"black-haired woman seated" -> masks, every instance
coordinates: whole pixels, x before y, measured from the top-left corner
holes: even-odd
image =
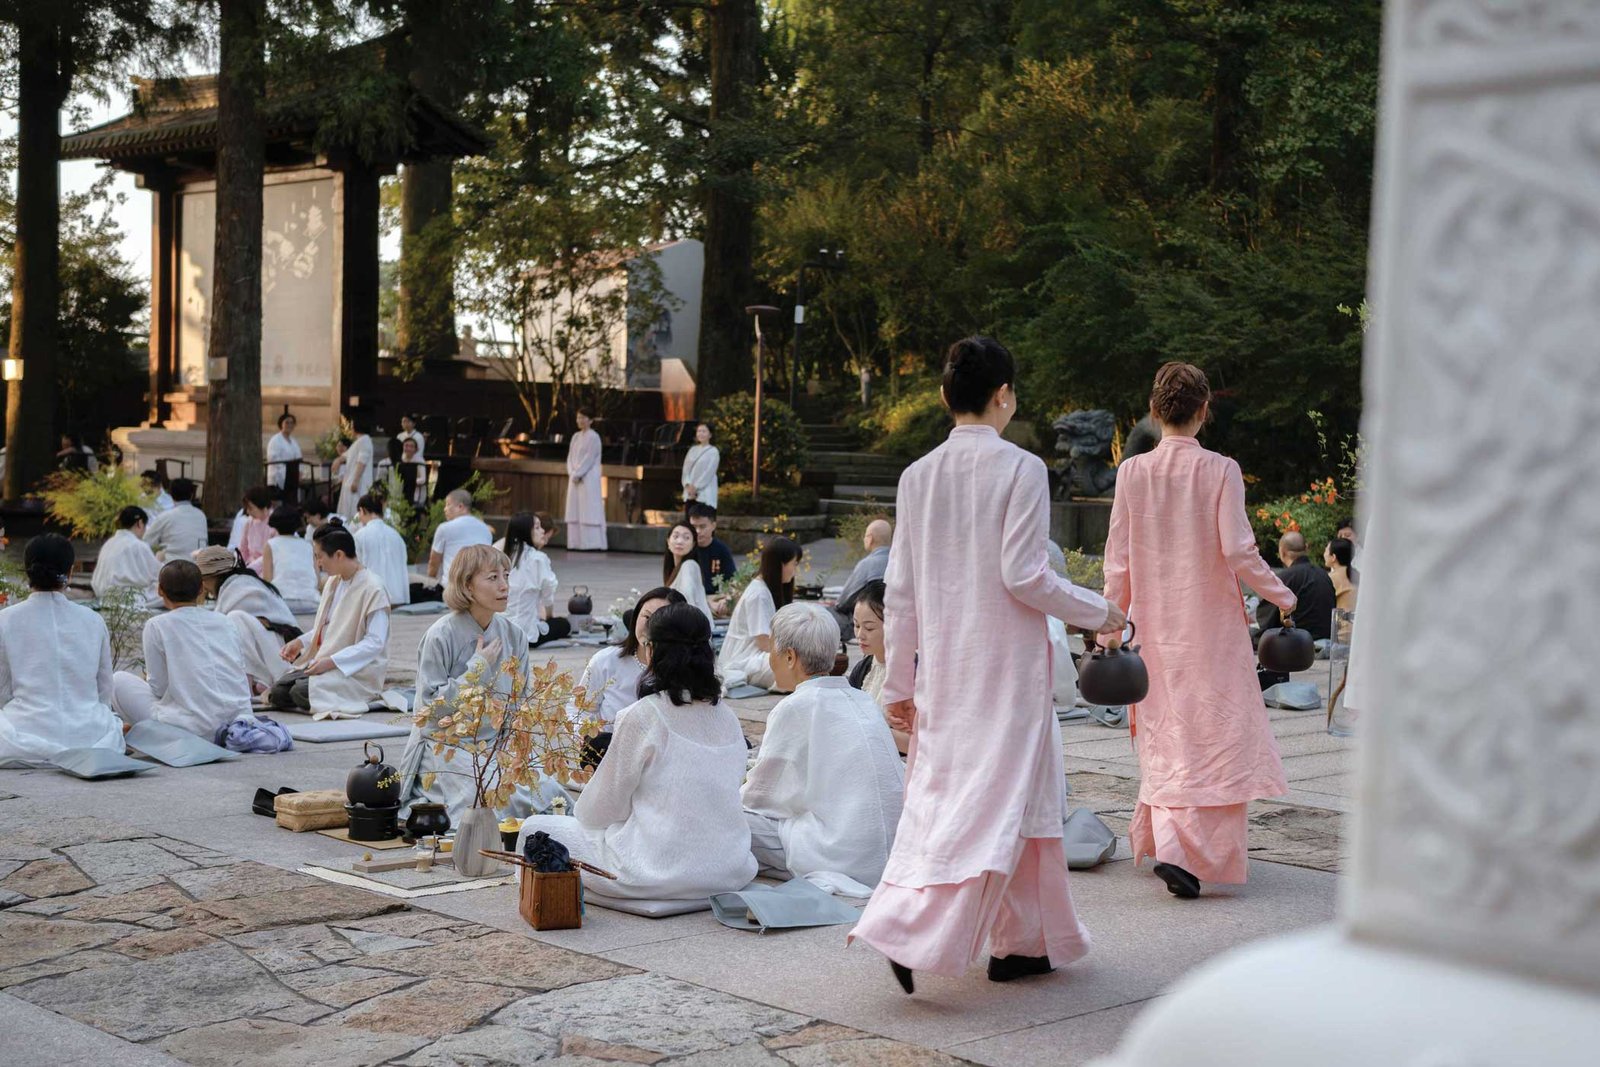
[[[566,846],[573,857],[618,875],[614,880],[583,873],[586,889],[606,895],[638,899],[697,899],[745,887],[757,873],[740,794],[748,753],[737,715],[721,700],[708,620],[698,609],[686,604],[670,604],[652,613],[642,650],[648,668],[639,686],[640,699],[618,714],[607,756],[580,796],[572,816],[532,816],[523,822],[523,838],[542,830]]]
[[[92,747],[124,752],[123,726],[111,708],[112,665],[108,629],[98,613],[69,601],[64,592],[75,563],[74,549],[66,537],[48,533],[33,538],[26,547],[24,562],[31,593],[26,600],[0,613],[0,767],[43,766],[63,750]],[[736,777],[733,794],[737,804],[738,782]]]

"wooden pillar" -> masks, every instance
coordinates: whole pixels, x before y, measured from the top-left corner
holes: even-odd
[[[340,265],[339,394],[337,406],[342,412],[356,407],[370,412],[374,409],[379,341],[379,168],[350,159],[339,162],[342,208],[342,261]]]
[[[149,393],[147,409],[148,426],[157,427],[171,417],[170,405],[165,398],[173,389],[176,381],[177,269],[179,243],[176,185],[169,174],[144,173],[137,176],[137,184],[151,192],[152,198],[149,358]]]

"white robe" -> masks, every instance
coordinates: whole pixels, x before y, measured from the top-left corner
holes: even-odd
[[[218,592],[214,609],[217,614],[226,616],[235,627],[247,675],[261,687],[268,688],[291,668],[280,654],[285,642],[279,634],[264,627],[259,620],[263,618],[273,623],[299,627],[295,617],[286,602],[258,579],[247,575],[235,575],[224,582]]]
[[[704,580],[698,562],[691,558],[686,558],[680,565],[677,573],[669,586],[683,595],[687,603],[699,609],[707,618],[708,622],[714,619],[704,588]]]
[[[143,639],[146,679],[122,671],[114,676],[114,702],[117,711],[130,723],[152,718],[211,740],[219,726],[251,712],[251,700],[243,655],[234,625],[228,618],[192,605],[153,617],[145,624]]]
[[[237,550],[241,547],[245,531],[250,521],[249,517],[241,507],[236,513],[231,523],[229,536],[226,546],[229,550]]]
[[[607,534],[601,468],[602,442],[597,432],[591,429],[574,434],[571,440],[567,461],[569,484],[566,502],[567,548],[571,550],[606,550]]]
[[[542,830],[563,843],[574,856],[619,876],[614,880],[583,873],[586,888],[614,897],[656,899],[702,899],[712,894],[743,889],[755,876],[757,868],[738,794],[748,755],[738,718],[728,705],[699,703],[676,707],[663,693],[642,699],[619,714],[607,755],[579,797],[573,817],[535,816],[523,822],[523,837]]]
[[[549,625],[542,615],[546,607],[553,608],[558,581],[547,554],[529,546],[524,546],[510,573],[509,580],[510,591],[505,614],[532,639],[549,633]],[[501,551],[505,551],[505,540],[501,539],[493,545]]]
[[[599,720],[605,732],[611,729],[620,711],[632,705],[639,699],[637,689],[644,672],[644,666],[635,655],[624,655],[622,646],[608,646],[592,656],[579,680],[579,684],[596,704],[590,715]]]
[[[390,623],[390,607],[380,579],[365,566],[347,581],[333,577],[328,580],[312,627],[303,641],[301,655],[293,666],[303,670],[319,659],[331,659],[336,669],[312,676],[309,685],[310,712],[315,719],[353,717],[366,713],[381,697],[386,677]],[[347,596],[357,598],[346,604]]]
[[[393,606],[408,604],[410,600],[410,573],[408,569],[405,539],[381,518],[376,518],[353,531],[359,560],[380,578]]]
[[[904,788],[904,769],[890,730],[876,701],[838,677],[818,677],[805,681],[771,711],[755,765],[751,767],[741,794],[745,809],[776,821],[789,872],[798,877],[820,872],[841,873],[870,888],[878,883],[892,846]]]
[[[287,465],[298,463],[303,457],[302,450],[295,439],[280,432],[270,438],[267,445],[266,461],[269,465],[267,469],[267,484],[280,489],[285,485]]]
[[[694,500],[712,507],[717,507],[718,477],[720,454],[715,445],[696,445],[690,447],[685,457],[682,474],[682,482],[686,490],[692,486],[695,490]]]
[[[344,463],[341,469],[342,487],[336,513],[347,519],[355,515],[359,499],[368,492],[374,478],[374,453],[372,441],[369,435],[361,434],[350,445],[344,457]]]
[[[178,559],[191,559],[193,553],[207,545],[209,537],[208,523],[205,514],[188,501],[183,501],[151,518],[143,539],[163,561]]]
[[[34,592],[21,602],[0,613],[0,767],[42,765],[63,750],[88,747],[125,751],[122,724],[110,707],[112,691],[112,665],[108,630],[100,616],[89,608],[71,603],[61,592]]]
[[[1057,708],[1071,708],[1077,703],[1077,672],[1071,653],[1070,638],[1065,624],[1052,615],[1047,620],[1049,636],[1052,676],[1052,701]]]
[[[282,533],[274,535],[266,544],[264,552],[272,561],[270,579],[287,605],[297,614],[314,614],[320,600],[312,544],[308,541]]]
[[[130,530],[124,529],[116,532],[101,549],[91,576],[91,587],[96,597],[102,599],[119,589],[139,589],[152,603],[158,599],[156,589],[160,564],[151,548]]]
[[[509,677],[494,674],[507,656],[521,656],[525,674],[533,668],[526,655],[527,639],[525,632],[503,614],[494,615],[488,627],[481,630],[469,612],[453,612],[436,620],[426,633],[419,650],[414,708],[419,711],[439,700],[452,700],[470,669],[482,666],[481,680],[503,694],[509,686]],[[413,726],[398,768],[401,776],[402,820],[409,814],[411,804],[424,801],[446,804],[453,826],[475,803],[474,789],[468,757],[458,752],[449,762],[432,751],[435,741],[432,730]],[[555,797],[568,795],[554,779],[541,775],[538,790],[518,789],[506,806],[496,812],[497,818],[524,817],[536,811],[547,811]],[[492,661],[483,660],[476,651],[480,637],[484,642],[501,641],[501,654]],[[494,737],[492,728],[486,727],[479,737],[487,741]],[[432,784],[424,787],[422,775],[435,774]]]
[[[774,597],[760,577],[751,580],[735,605],[718,659],[718,669],[726,686],[731,689],[746,684],[770,689],[775,683],[767,653],[755,644],[756,637],[770,636],[772,620],[776,612]]]

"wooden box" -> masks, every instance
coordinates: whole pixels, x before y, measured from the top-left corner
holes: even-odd
[[[525,867],[520,871],[520,892],[519,911],[523,918],[537,931],[581,928],[582,921],[581,875],[579,871],[552,873],[539,872]]]

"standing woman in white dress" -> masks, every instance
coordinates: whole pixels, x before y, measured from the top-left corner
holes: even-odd
[[[694,557],[696,538],[692,527],[685,522],[677,522],[669,532],[663,557],[663,584],[681,593],[687,602],[702,611],[710,622],[713,616],[704,588],[704,579],[698,562]]]
[[[701,423],[696,427],[696,443],[688,450],[683,464],[682,481],[685,502],[697,501],[713,508],[717,506],[720,452],[711,442],[712,432],[709,424]]]
[[[566,502],[567,546],[569,550],[607,550],[607,534],[601,468],[602,443],[598,433],[591,428],[592,417],[585,409],[579,409],[576,414],[577,431],[571,439],[568,458],[569,484]]]
[[[776,612],[793,600],[794,579],[802,556],[800,545],[790,539],[779,537],[769,542],[762,551],[759,572],[742,593],[732,613],[719,660],[719,670],[729,689],[744,684],[771,689],[776,682],[768,660],[771,649],[771,621]]]
[[[343,457],[343,474],[341,492],[336,513],[348,519],[355,516],[359,499],[369,491],[374,477],[374,449],[364,415],[355,420],[356,435]]]
[[[303,459],[302,449],[294,437],[297,422],[296,417],[286,411],[279,416],[277,423],[279,431],[270,438],[267,445],[267,484],[275,489],[284,490],[288,481],[288,471],[291,465],[295,466],[294,487],[298,487],[298,464]]]

